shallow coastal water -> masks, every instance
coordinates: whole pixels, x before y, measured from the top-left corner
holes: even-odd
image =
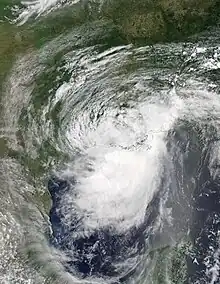
[[[26,2],[13,1],[4,4],[0,26],[0,78],[1,82],[0,127],[0,191],[0,283],[99,283],[196,284],[219,283],[219,130],[220,104],[219,89],[220,45],[219,39],[220,31],[216,25],[198,33],[177,40],[157,41],[157,31],[153,36],[144,30],[137,36],[136,31],[122,21],[110,21],[111,2],[89,1],[38,1]],[[143,36],[154,37],[154,44]],[[59,199],[59,204],[53,200],[56,193]],[[55,185],[50,187],[50,182],[55,177]]]

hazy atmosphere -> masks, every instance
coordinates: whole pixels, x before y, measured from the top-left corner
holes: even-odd
[[[220,284],[220,24],[220,0],[4,0],[0,0],[0,284]]]

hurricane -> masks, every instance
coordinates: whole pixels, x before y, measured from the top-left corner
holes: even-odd
[[[220,94],[220,34],[218,16],[219,1],[176,1],[121,1],[86,1],[44,0],[16,1],[2,1],[0,15],[0,230],[0,283],[11,284],[94,284],[215,284],[219,283],[220,231]]]

